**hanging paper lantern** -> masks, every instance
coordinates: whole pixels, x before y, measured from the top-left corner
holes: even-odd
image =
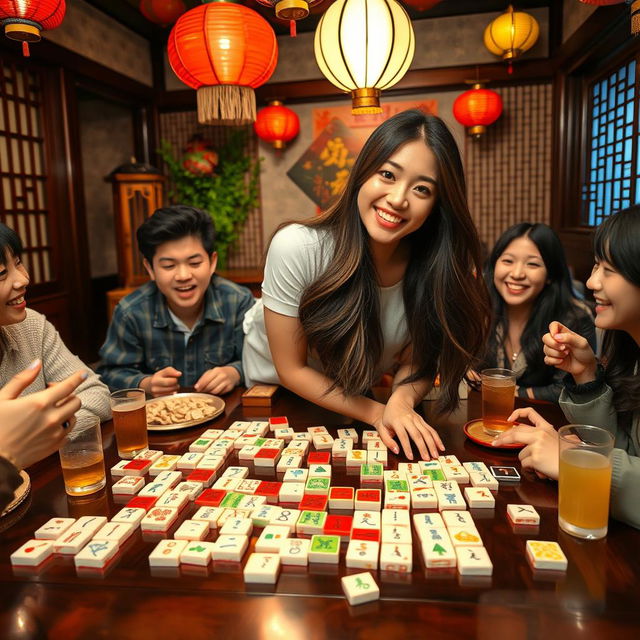
[[[404,4],[405,4],[419,11],[423,12],[429,10],[439,3],[442,0],[403,0]]]
[[[182,165],[184,169],[195,175],[212,175],[217,167],[219,160],[218,154],[214,149],[212,143],[203,139],[201,135],[194,135],[189,141],[185,148],[185,152],[182,158]]]
[[[269,105],[258,112],[254,128],[259,138],[264,141],[273,145],[274,149],[283,149],[288,142],[295,138],[299,134],[300,126],[298,115],[293,111],[283,105],[280,101],[274,100]]]
[[[381,113],[379,99],[381,91],[395,85],[404,75],[412,62],[415,50],[415,38],[410,18],[403,7],[395,0],[336,0],[324,13],[315,32],[314,49],[317,64],[325,77],[338,88],[352,95],[352,114]]]
[[[253,89],[265,83],[271,76],[277,63],[278,51],[275,33],[267,21],[254,11],[242,5],[225,2],[212,2],[192,9],[181,16],[173,27],[169,36],[168,51],[169,61],[174,72],[186,84],[197,91],[198,113],[199,122],[203,124],[246,124],[254,121],[256,116],[255,95]]]
[[[513,72],[511,65],[513,60],[531,48],[536,42],[539,36],[539,26],[534,17],[527,13],[516,11],[509,5],[508,10],[487,25],[484,34],[484,44],[491,53],[501,57],[509,63],[509,73]]]
[[[275,8],[275,16],[282,20],[288,20],[290,24],[290,36],[296,37],[296,21],[306,18],[309,13],[310,7],[320,4],[323,0],[255,0],[259,3],[265,6]]]
[[[186,6],[182,0],[141,0],[139,7],[140,11],[147,20],[164,27],[174,23],[186,10]]]
[[[0,23],[4,28],[5,34],[8,38],[22,42],[23,56],[29,56],[29,43],[39,42],[41,38],[41,31],[56,28],[62,23],[66,9],[65,0],[0,0]]]
[[[625,2],[630,5],[631,15],[631,33],[634,35],[640,35],[640,0],[580,0],[582,3],[600,6],[608,6],[618,4]]]
[[[453,107],[453,114],[457,121],[468,128],[468,134],[477,139],[486,132],[486,126],[493,124],[502,113],[503,106],[501,96],[494,91],[482,87],[481,83],[476,83],[470,89],[456,98]]]

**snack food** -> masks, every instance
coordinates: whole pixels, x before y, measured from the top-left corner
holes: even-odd
[[[167,425],[187,422],[195,420],[204,420],[218,413],[218,408],[213,399],[209,400],[202,397],[170,397],[147,404],[147,423],[151,425]]]

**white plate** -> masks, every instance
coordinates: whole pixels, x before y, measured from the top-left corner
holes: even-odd
[[[162,425],[147,423],[147,427],[149,431],[169,431],[187,428],[205,423],[214,419],[224,412],[225,406],[225,402],[220,397],[205,393],[189,392],[185,392],[151,399],[147,401],[147,407],[163,401],[168,401],[179,398],[196,398],[203,399],[211,403],[216,411],[212,415],[199,419]]]

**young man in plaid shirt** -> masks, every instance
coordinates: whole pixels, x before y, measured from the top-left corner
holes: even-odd
[[[196,391],[217,394],[227,393],[243,381],[242,365],[243,321],[245,313],[255,302],[249,290],[214,274],[218,257],[214,249],[214,229],[210,216],[205,212],[189,206],[178,205],[159,209],[138,228],[137,235],[138,244],[151,280],[121,300],[115,309],[105,342],[100,351],[102,362],[97,372],[112,390],[141,387],[152,396],[170,394],[185,386],[194,386]]]

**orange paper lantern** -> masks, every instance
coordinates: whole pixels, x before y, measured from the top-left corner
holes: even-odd
[[[288,142],[295,138],[299,134],[300,126],[298,115],[290,109],[284,106],[281,102],[276,100],[270,103],[270,105],[262,109],[258,113],[254,128],[258,137],[264,141],[273,145],[275,149],[283,149]]]
[[[468,128],[468,133],[477,140],[486,130],[486,126],[494,123],[502,113],[503,106],[501,96],[494,91],[483,88],[481,84],[474,84],[471,89],[458,96],[453,105],[453,114],[457,121]]]
[[[275,33],[267,21],[254,11],[244,6],[227,2],[212,2],[195,8],[182,15],[171,30],[168,43],[168,56],[172,69],[183,82],[197,91],[198,111],[199,122],[203,124],[245,124],[255,121],[256,115],[255,95],[253,89],[263,84],[270,78],[277,64],[278,50]]]
[[[186,10],[186,6],[182,0],[141,0],[139,7],[140,11],[147,20],[164,27],[174,23]]]
[[[8,38],[21,41],[23,48],[23,55],[29,56],[29,43],[39,42],[41,38],[41,31],[58,27],[62,23],[66,10],[65,0],[0,0],[0,23],[4,28],[5,34]]]

